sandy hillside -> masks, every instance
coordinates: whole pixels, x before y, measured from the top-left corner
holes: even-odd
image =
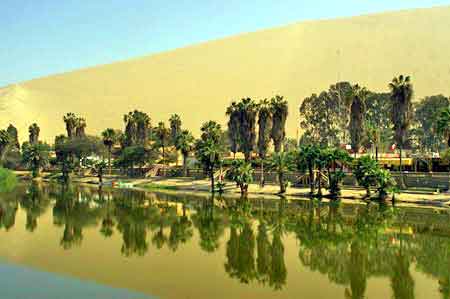
[[[343,19],[304,22],[283,27],[246,34],[135,59],[29,81],[0,89],[0,126],[5,128],[10,121],[18,127],[21,140],[27,138],[27,126],[35,121],[41,125],[42,138],[53,142],[54,135],[64,133],[63,115],[70,111],[83,115],[87,118],[87,133],[96,134],[107,127],[123,128],[122,115],[132,109],[141,109],[149,113],[154,123],[163,119],[167,120],[171,113],[179,113],[182,117],[184,126],[196,133],[202,122],[209,119],[217,120],[225,124],[225,108],[231,100],[249,96],[258,99],[279,93],[287,98],[290,104],[290,116],[288,122],[288,134],[295,137],[298,121],[298,107],[303,98],[315,92],[319,92],[339,80],[347,80],[357,82],[374,90],[384,90],[394,75],[401,73],[412,75],[416,92],[416,98],[435,93],[450,94],[450,7],[435,8],[387,13]]]

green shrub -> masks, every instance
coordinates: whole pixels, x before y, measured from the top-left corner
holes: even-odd
[[[3,168],[0,168],[0,192],[10,192],[16,187],[17,183],[17,178],[15,174],[11,171],[7,169]]]

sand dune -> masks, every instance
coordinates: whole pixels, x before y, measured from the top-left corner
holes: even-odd
[[[393,12],[335,20],[310,21],[209,42],[145,57],[32,80],[0,89],[0,126],[5,128],[10,121],[18,127],[21,140],[27,139],[27,126],[34,121],[41,125],[42,138],[52,142],[55,135],[64,132],[63,115],[70,111],[85,116],[88,124],[87,133],[96,134],[107,127],[123,128],[122,115],[131,109],[141,109],[149,113],[154,123],[161,120],[167,120],[172,113],[180,113],[185,127],[197,133],[202,122],[211,119],[225,123],[225,109],[232,99],[247,97],[258,99],[279,94],[284,95],[290,102],[290,115],[288,121],[288,134],[295,137],[299,121],[298,106],[306,96],[325,89],[331,84],[341,80],[357,82],[374,90],[385,90],[393,76],[402,73],[412,75],[416,92],[416,98],[435,93],[450,94],[450,7]]]

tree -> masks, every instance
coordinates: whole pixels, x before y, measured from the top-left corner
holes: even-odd
[[[10,142],[10,137],[6,130],[0,130],[0,159],[2,162],[8,146]]]
[[[192,134],[187,130],[183,130],[177,137],[176,143],[175,143],[177,150],[181,151],[183,158],[183,174],[186,178],[187,174],[187,160],[190,153],[194,148],[194,142],[195,140]]]
[[[317,145],[311,144],[301,146],[298,152],[296,157],[297,167],[300,171],[307,170],[309,174],[310,194],[312,197],[315,192],[315,174],[316,162],[320,152],[320,148]]]
[[[345,143],[347,140],[347,135],[346,135],[348,127],[350,112],[350,107],[353,100],[352,93],[352,84],[348,82],[338,82],[337,84],[331,85],[327,93],[328,95],[327,97],[328,101],[327,105],[333,110],[336,116],[333,126],[337,129],[336,135],[337,141],[334,143]]]
[[[208,121],[202,125],[201,130],[201,137],[196,143],[195,148],[196,152],[196,156],[198,160],[203,166],[206,172],[210,178],[211,184],[211,192],[214,193],[215,191],[214,176],[214,172],[215,168],[219,166],[222,162],[222,158],[224,151],[224,147],[221,138],[222,136],[221,125],[213,121]]]
[[[182,124],[180,116],[178,114],[174,114],[170,117],[169,121],[170,125],[170,135],[172,143],[173,144],[175,145],[178,137],[181,132],[181,126]]]
[[[351,140],[351,144],[356,158],[356,155],[359,151],[364,134],[364,123],[365,103],[365,99],[367,92],[365,88],[362,88],[357,85],[352,87],[352,96],[353,98],[350,111],[350,118],[349,129]]]
[[[259,105],[258,118],[258,140],[257,144],[259,157],[261,160],[261,180],[260,182],[261,186],[264,186],[264,162],[266,158],[270,142],[272,127],[272,111],[270,103],[267,99],[263,99],[265,100],[260,101]]]
[[[240,151],[239,150],[240,138],[240,128],[239,130],[240,122],[240,116],[238,108],[238,106],[236,102],[232,102],[230,106],[226,109],[226,114],[229,118],[227,125],[228,127],[228,132],[227,130],[229,141],[230,139],[230,149],[234,156],[235,157],[236,152]]]
[[[367,197],[371,196],[371,187],[376,186],[377,182],[377,176],[379,169],[379,163],[368,156],[363,156],[355,161],[353,169],[353,173],[358,182],[359,185],[365,188]]]
[[[18,138],[18,132],[16,127],[15,127],[11,124],[10,123],[6,130],[9,136],[10,144],[13,150],[18,151],[20,150],[20,146]]]
[[[295,164],[294,159],[292,153],[284,152],[275,152],[272,156],[269,162],[269,168],[277,173],[280,190],[279,194],[283,194],[286,192],[287,184],[285,181],[285,173],[293,170]]]
[[[405,187],[402,168],[402,151],[407,142],[406,138],[413,115],[412,103],[413,91],[413,87],[409,76],[400,75],[399,77],[395,77],[389,85],[391,91],[392,111],[392,116],[391,116],[394,127],[394,139],[400,151],[400,187],[403,188]]]
[[[76,129],[75,136],[79,138],[85,137],[86,136],[85,129],[87,124],[85,119],[81,117],[78,117],[76,120]]]
[[[103,182],[104,169],[108,166],[107,165],[105,161],[102,160],[94,164],[94,169],[97,174],[99,181],[100,188],[102,186]]]
[[[24,144],[23,149],[22,155],[23,163],[32,170],[32,174],[33,178],[37,178],[40,174],[40,170],[49,164],[50,152],[50,146],[45,143],[39,142],[34,144],[26,143]]]
[[[392,112],[392,102],[390,97],[390,93],[377,93],[368,91],[365,101],[366,110],[364,114],[367,131],[367,136],[371,146],[375,148],[375,152],[376,160],[378,160],[378,154],[380,146],[384,152],[391,144],[392,136],[392,129],[393,125],[391,116]]]
[[[439,152],[439,150],[442,140],[437,127],[438,119],[441,111],[448,107],[449,107],[450,103],[449,99],[442,95],[436,95],[422,98],[415,108],[415,116],[414,118],[417,122],[419,130],[415,130],[420,132],[419,136],[418,136],[420,147],[424,149],[429,152]]]
[[[39,126],[35,123],[31,124],[28,130],[29,132],[29,143],[32,144],[37,144],[39,139],[40,130]]]
[[[74,137],[75,137],[76,133],[77,123],[77,119],[78,119],[74,113],[67,113],[63,118],[64,121],[66,126],[67,136],[70,139]]]
[[[111,163],[112,149],[117,140],[118,137],[116,132],[115,130],[111,128],[108,128],[102,132],[103,143],[106,147],[108,151],[108,163],[109,173],[111,176]]]
[[[301,118],[300,127],[304,129],[306,135],[314,143],[324,146],[338,145],[339,141],[338,135],[340,131],[337,125],[339,117],[337,106],[337,103],[332,100],[327,92],[323,92],[319,95],[314,94],[304,100],[299,109]]]
[[[149,163],[153,163],[157,158],[157,154],[151,149],[149,149],[141,145],[137,145],[135,146],[129,146],[124,149],[119,157],[115,160],[115,164],[120,167],[124,169],[128,169],[130,175],[134,175],[134,167],[137,166],[139,167],[141,173],[142,173],[142,169],[145,165]]]
[[[248,192],[248,188],[249,184],[253,182],[253,175],[254,171],[250,162],[239,160],[234,160],[232,166],[229,171],[229,177],[238,185],[239,185],[241,192],[241,196],[247,196]]]
[[[285,129],[286,120],[288,115],[288,104],[286,100],[281,96],[278,95],[271,99],[271,103],[273,122],[271,134],[271,137],[274,143],[275,151],[277,153],[281,151],[281,147],[284,140],[286,134]]]
[[[141,145],[146,146],[149,138],[148,137],[151,125],[151,120],[149,116],[145,113],[141,111],[135,110],[124,115],[123,119],[125,124],[125,128],[123,144],[124,147],[128,146]]]
[[[156,136],[158,145],[162,150],[162,163],[166,165],[166,155],[165,150],[169,143],[170,136],[170,132],[166,127],[164,123],[165,122],[159,122],[157,127],[154,129]]]
[[[250,160],[252,151],[254,150],[256,138],[256,119],[258,111],[258,106],[251,98],[246,98],[241,100],[238,104],[239,120],[239,132],[240,138],[239,138],[241,150],[244,154],[246,162]]]
[[[450,106],[449,106],[442,110],[441,110],[437,119],[436,124],[437,132],[440,134],[441,138],[445,139],[447,144],[447,147],[450,147]]]

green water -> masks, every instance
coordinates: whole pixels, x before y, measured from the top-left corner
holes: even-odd
[[[261,200],[245,201],[189,195],[166,195],[148,192],[117,190],[100,190],[78,186],[64,188],[57,185],[19,185],[14,192],[0,195],[0,261],[79,280],[161,298],[403,298],[450,298],[450,211],[425,208],[395,208],[377,205],[326,204],[304,200],[295,201]]]

